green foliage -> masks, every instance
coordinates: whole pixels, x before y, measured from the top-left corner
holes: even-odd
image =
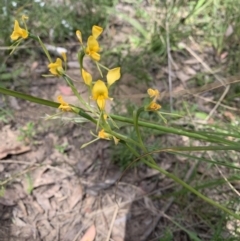
[[[23,142],[27,144],[28,144],[32,143],[34,138],[36,134],[35,128],[35,124],[32,122],[28,122],[24,127],[20,128],[20,135],[18,136],[18,140]]]
[[[7,123],[13,119],[12,111],[6,108],[0,108],[0,122]]]
[[[59,152],[63,154],[66,150],[69,144],[67,143],[60,145],[55,145],[55,149],[59,151]]]

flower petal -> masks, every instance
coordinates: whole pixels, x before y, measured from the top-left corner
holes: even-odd
[[[83,44],[82,39],[82,35],[80,30],[77,30],[76,33],[76,35],[81,44]]]
[[[111,139],[111,135],[105,132],[103,128],[102,130],[98,132],[98,136],[99,138],[104,139],[110,140]]]
[[[28,37],[28,33],[27,30],[24,29],[20,27],[18,22],[16,19],[14,25],[14,30],[10,37],[13,40],[18,40],[16,39],[21,38],[25,39]]]
[[[108,93],[108,89],[106,85],[103,81],[99,80],[97,80],[92,89],[92,99],[98,102],[97,103],[97,104],[100,110],[104,110],[105,106],[106,99],[109,99]]]
[[[59,107],[57,107],[63,111],[72,111],[72,109],[69,104],[64,101],[61,95],[60,94],[57,98],[59,103],[60,103]]]
[[[160,95],[159,91],[157,89],[153,89],[149,88],[147,91],[148,94],[150,98],[157,97],[161,96]]]
[[[120,74],[120,67],[118,67],[113,69],[112,69],[108,71],[107,75],[106,79],[107,77],[108,86],[110,86],[114,83],[119,79],[121,75]]]
[[[92,78],[91,74],[86,71],[83,69],[82,70],[82,76],[84,81],[86,85],[91,86],[92,82]]]
[[[104,96],[99,96],[97,100],[97,104],[100,110],[104,110],[105,108],[106,98],[105,100]]]
[[[157,103],[153,101],[148,105],[147,110],[152,111],[156,111],[160,109],[161,107],[161,105],[157,104]]]
[[[58,59],[57,57],[56,62],[52,63],[51,62],[48,66],[49,70],[53,75],[60,76],[62,75],[64,71],[63,72],[62,61],[59,57]]]
[[[92,36],[89,36],[88,40],[87,41],[87,48],[90,52],[94,51],[95,52],[99,52],[100,50],[99,44],[97,40]]]
[[[92,35],[96,40],[100,34],[101,34],[103,30],[104,29],[98,26],[94,25],[92,28]]]
[[[99,56],[101,55],[96,52],[90,52],[89,55],[93,60],[98,61],[99,61],[101,57]]]
[[[106,84],[101,80],[97,80],[93,87],[92,92],[92,96],[93,100],[97,100],[99,96],[104,96],[105,98],[109,98],[108,95],[108,90]]]

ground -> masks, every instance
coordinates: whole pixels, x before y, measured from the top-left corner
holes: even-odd
[[[105,140],[100,140],[82,149],[79,147],[95,138],[89,133],[96,128],[88,123],[68,122],[66,118],[72,115],[65,115],[57,119],[46,119],[46,115],[53,115],[59,111],[11,97],[8,101],[14,117],[6,123],[0,122],[0,178],[2,187],[0,201],[0,240],[87,241],[96,240],[133,241],[168,240],[212,240],[213,224],[218,219],[223,222],[217,210],[191,194],[184,195],[181,188],[172,181],[154,170],[141,165],[125,170],[113,159],[112,144]],[[238,82],[238,78],[227,78],[220,68],[212,71],[212,67],[226,62],[224,53],[216,59],[214,49],[210,47],[203,50],[196,42],[189,42],[188,44],[180,43],[187,54],[183,55],[177,51],[172,53],[171,70],[167,64],[159,65],[153,61],[149,71],[153,80],[153,86],[161,91],[161,104],[169,110],[169,98],[173,97],[175,109],[185,108],[190,111],[196,104],[198,115],[186,116],[171,123],[179,127],[205,123],[214,123],[223,113],[215,111],[222,103],[214,98],[216,89],[220,100],[230,84]],[[48,72],[47,63],[43,56],[36,61],[26,63],[27,73],[20,78],[31,78],[31,82],[19,89],[32,95],[56,101],[57,96],[61,94],[67,102],[74,104],[78,101],[64,82],[59,78],[41,77]],[[175,173],[187,182],[195,171],[197,176],[212,176],[207,165],[192,162],[186,158],[164,153],[155,153],[154,157],[158,164],[165,169]],[[135,104],[140,104],[146,95],[147,83],[136,84],[136,77],[130,72],[126,71],[112,93],[115,100],[126,99]],[[77,80],[76,84],[80,93],[87,98],[87,93],[80,77],[75,51],[77,47],[71,43],[71,49],[68,53],[68,73]],[[165,146],[176,146],[190,143],[189,138],[172,135],[155,134],[149,137],[149,143],[158,141]],[[132,30],[121,24],[112,26],[103,38],[108,39],[111,35],[115,44],[121,42]],[[231,113],[236,111],[236,106],[225,106],[226,110],[223,114],[228,121],[232,121],[236,117]],[[200,73],[206,73],[205,77],[200,79],[199,87],[190,80]],[[232,223],[228,223],[225,230],[221,230],[222,237],[229,237]],[[217,189],[206,194],[217,200],[222,200]],[[203,221],[202,214],[215,217],[207,223]],[[168,87],[169,75],[173,84],[170,96]],[[95,67],[87,62],[87,67],[91,70]],[[209,113],[203,118],[197,118],[204,113]],[[121,112],[127,111],[123,103]],[[108,104],[107,110],[111,111],[112,105]],[[234,188],[239,189],[237,181]],[[176,225],[176,219],[182,226]],[[192,144],[199,145],[198,141]],[[201,208],[195,211],[196,206]]]

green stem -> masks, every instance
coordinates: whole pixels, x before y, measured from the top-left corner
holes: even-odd
[[[176,176],[170,173],[153,163],[148,162],[146,163],[145,161],[145,164],[152,168],[153,168],[157,170],[161,173],[172,179],[176,182],[178,183],[187,189],[191,192],[198,196],[200,198],[212,205],[218,208],[232,216],[239,220],[240,220],[240,216],[233,212],[227,208],[209,198],[205,196],[189,185],[182,180],[180,179]]]
[[[55,108],[58,108],[60,104],[55,102],[51,101],[36,97],[26,94],[11,90],[0,87],[0,93],[11,96],[26,100],[32,102],[43,105]]]
[[[174,128],[163,126],[156,124],[143,121],[138,121],[138,125],[144,127],[154,129],[162,132],[163,133],[169,133],[179,135],[187,136],[193,138],[210,142],[230,145],[235,149],[239,150],[239,145],[237,142],[231,141],[225,140],[227,139],[220,138],[217,136],[212,137],[212,136],[205,135],[204,133],[200,133],[192,132]],[[0,93],[7,95],[12,96],[23,99],[28,100],[28,101],[52,107],[57,108],[59,107],[59,103],[53,102],[54,101],[44,100],[44,99],[31,96],[32,95],[25,94],[11,90],[0,87]],[[133,119],[112,114],[110,116],[113,120],[128,123],[133,125],[134,123]],[[218,148],[224,148],[224,146],[222,146]],[[77,91],[73,90],[78,94]],[[89,105],[86,106],[90,107]],[[233,147],[235,146],[236,148]]]
[[[177,183],[181,185],[188,190],[193,193],[200,198],[212,205],[220,209],[226,213],[230,215],[239,220],[240,220],[240,216],[236,214],[227,208],[209,198],[205,196],[192,187],[182,180],[173,174],[168,172],[162,168],[157,165],[152,157],[150,156],[152,160],[152,162],[145,161],[143,158],[145,155],[140,156],[133,148],[126,143],[125,145],[126,145],[133,154],[137,156],[137,160],[136,158],[133,162],[135,162],[140,159],[142,159],[143,163],[152,168],[159,171],[161,173],[175,181]],[[145,154],[148,155],[150,154]]]
[[[69,76],[65,75],[63,77],[67,83],[70,87],[73,92],[83,106],[87,108],[87,109],[93,113],[95,113],[95,112],[91,107],[81,96],[78,92],[72,81]]]
[[[233,145],[239,145],[237,143],[223,139],[207,136],[205,136],[195,132],[186,131],[181,129],[171,128],[173,127],[168,127],[156,124],[143,121],[138,121],[138,125],[144,127],[161,131],[161,132],[166,133],[176,134],[178,135],[187,136],[193,138],[210,142],[226,144]],[[134,123],[133,119],[121,116],[110,114],[111,118],[116,121],[119,121],[131,124],[135,124]]]

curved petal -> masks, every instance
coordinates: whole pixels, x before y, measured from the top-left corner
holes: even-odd
[[[91,86],[92,82],[92,78],[91,74],[86,71],[83,69],[82,70],[82,76],[84,81],[86,85]]]
[[[13,40],[18,40],[16,39],[21,38],[26,39],[28,36],[28,31],[20,27],[18,22],[16,19],[14,25],[14,30],[10,37]]]
[[[92,91],[92,96],[93,100],[97,100],[99,96],[104,96],[104,98],[109,98],[108,95],[108,91],[107,87],[103,81],[99,80],[94,84]]]
[[[149,88],[147,91],[148,94],[150,98],[157,97],[161,96],[160,95],[159,91],[157,89],[153,89]]]
[[[154,111],[156,111],[160,109],[161,107],[161,105],[157,104],[157,103],[153,101],[148,105],[147,110]]]
[[[21,33],[22,31],[21,36],[24,40],[25,39],[28,37],[28,32],[24,29],[22,29]]]
[[[52,63],[51,62],[48,66],[50,72],[54,75],[61,76],[59,75],[63,74],[62,61],[60,58],[57,58],[56,62]]]
[[[90,52],[89,55],[92,59],[96,61],[100,61],[101,56],[100,58],[100,56],[101,55],[96,52]]]
[[[88,40],[87,41],[87,47],[90,53],[91,52],[99,52],[100,50],[99,44],[97,40],[92,36],[89,36]]]
[[[97,100],[97,104],[100,110],[104,110],[105,109],[105,105],[106,99],[105,100],[104,96],[99,96]]]
[[[100,34],[101,34],[103,30],[104,29],[98,26],[94,25],[92,28],[92,35],[96,40]]]
[[[83,44],[82,39],[82,35],[80,30],[77,30],[76,33],[76,35],[81,44]]]
[[[119,67],[112,69],[108,71],[106,78],[107,78],[108,86],[110,86],[121,77],[120,71],[120,67]]]

